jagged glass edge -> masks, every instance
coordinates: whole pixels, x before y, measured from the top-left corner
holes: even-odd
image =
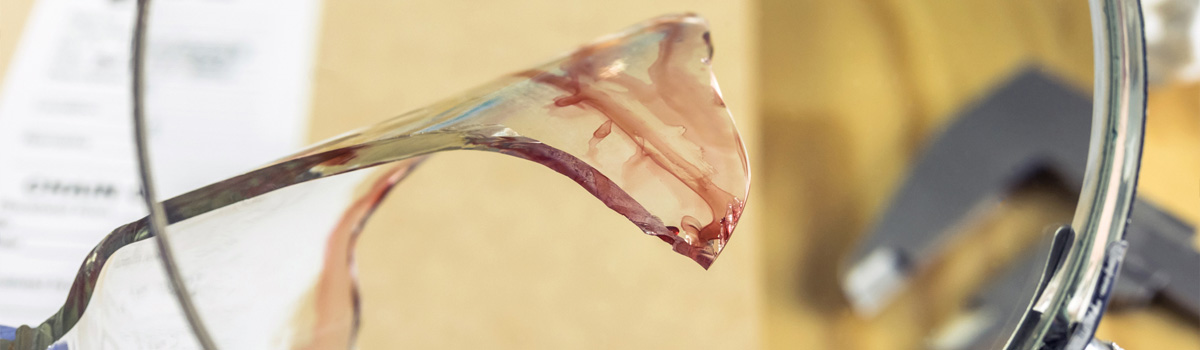
[[[437,152],[455,150],[479,150],[505,154],[536,162],[569,177],[594,196],[601,199],[601,193],[610,197],[604,204],[627,218],[646,233],[656,235],[675,247],[676,251],[690,257],[707,269],[716,256],[680,250],[680,243],[656,233],[667,231],[666,224],[650,213],[606,176],[577,157],[523,136],[501,125],[483,125],[474,128],[427,132],[381,139],[326,151],[308,154],[284,161],[195,190],[162,202],[163,213],[169,225],[248,199],[299,183],[347,173],[389,163],[415,159]],[[60,338],[75,325],[86,309],[106,260],[122,247],[149,238],[161,237],[155,234],[149,217],[119,227],[108,235],[90,252],[81,265],[64,306],[36,328],[22,326],[17,329],[16,341],[0,340],[0,346],[14,346],[23,340],[48,346]],[[742,211],[739,207],[731,223],[722,221],[722,229],[731,234]],[[743,159],[748,194],[749,167],[745,160],[746,151],[739,141],[738,153]],[[669,16],[646,22],[650,23],[667,18],[704,21],[690,14]],[[207,349],[215,349],[210,339],[200,338],[201,346]],[[199,320],[198,315],[189,315],[189,322]],[[142,6],[148,0],[139,0],[139,11],[143,10]],[[355,304],[353,312],[357,318],[359,305]],[[262,178],[271,178],[272,182],[263,182]],[[182,298],[188,298],[185,294],[176,292]],[[402,177],[387,186],[395,185]],[[745,197],[738,203],[744,206]],[[455,143],[445,140],[456,138]],[[364,222],[370,215],[361,217]]]

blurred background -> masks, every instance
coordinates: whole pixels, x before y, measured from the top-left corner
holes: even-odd
[[[754,173],[753,194],[734,238],[711,270],[705,271],[638,230],[564,177],[514,158],[467,152],[440,154],[394,190],[364,232],[357,249],[364,313],[358,344],[363,348],[917,349],[934,347],[1002,273],[1059,225],[1069,223],[1077,196],[1067,180],[1041,175],[1017,182],[1004,195],[980,204],[950,230],[957,232],[908,277],[910,282],[881,307],[865,312],[845,296],[842,279],[851,254],[886,212],[923,154],[944,130],[1022,73],[1037,72],[1063,91],[1089,99],[1092,87],[1091,29],[1086,0],[986,0],[967,2],[867,0],[842,1],[772,0],[736,1],[400,1],[328,0],[319,4],[305,139],[308,144],[392,117],[507,73],[523,69],[632,24],[668,12],[696,12],[710,21],[715,49],[714,66],[726,100],[746,141]],[[1193,228],[1200,220],[1200,84],[1195,77],[1170,72],[1157,76],[1151,90],[1139,195]],[[1147,304],[1115,308],[1105,315],[1097,335],[1131,349],[1200,349],[1200,318],[1157,299]],[[0,77],[6,76],[34,0],[0,0]],[[1183,54],[1162,65],[1194,63],[1197,58]],[[158,1],[160,9],[187,1]],[[1200,247],[1192,228],[1191,247]]]

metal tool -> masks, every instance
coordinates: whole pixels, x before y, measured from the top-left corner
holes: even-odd
[[[1041,277],[1045,283],[1045,276],[1038,275],[1038,269],[1047,269],[1050,261],[1060,260],[1068,245],[1065,241],[1072,239],[1074,234],[1067,226],[1055,233],[1053,240],[1045,240],[1024,254],[996,279],[983,288],[970,302],[970,310],[959,315],[943,326],[930,338],[926,348],[933,350],[946,350],[998,348],[1005,339],[1003,337],[1015,331],[1017,320],[1014,311],[1021,307],[1038,288],[1039,283],[1030,283]]]
[[[928,147],[880,220],[852,254],[849,267],[842,275],[842,287],[859,314],[872,315],[887,304],[902,287],[913,272],[927,265],[941,253],[948,238],[957,233],[952,228],[984,202],[999,199],[1036,172],[1048,171],[1057,175],[1072,189],[1080,188],[1087,158],[1091,112],[1091,102],[1035,69],[1021,73],[962,115]],[[1138,200],[1134,205],[1132,221],[1128,227],[1129,253],[1113,297],[1114,302],[1125,305],[1144,303],[1158,295],[1196,316],[1200,314],[1200,254],[1191,248],[1189,237],[1193,229],[1144,200]],[[1042,245],[977,298],[979,309],[1002,318],[1029,300],[1020,287],[1044,264],[1046,247]],[[979,339],[992,339],[982,334],[999,334],[999,329],[981,329]],[[1004,320],[992,320],[989,327],[1001,327]]]
[[[1149,303],[1157,296],[1176,305],[1179,309],[1194,315],[1200,315],[1200,275],[1200,254],[1190,248],[1192,228],[1143,201],[1144,206],[1134,208],[1132,221],[1140,224],[1131,227],[1128,235],[1129,247],[1120,276],[1112,293],[1113,307],[1143,306]],[[1049,242],[1042,242],[1027,251],[996,278],[983,287],[969,302],[969,310],[946,324],[931,338],[928,349],[944,350],[995,348],[1016,326],[1015,319],[1009,318],[1014,311],[1026,305],[1037,284],[1028,283],[1037,277],[1038,270],[1047,265],[1047,251],[1053,251]]]
[[[1130,250],[1127,256],[1113,294],[1113,306],[1145,305],[1157,296],[1195,317],[1200,317],[1200,254],[1192,248],[1194,228],[1144,201],[1135,204],[1131,220],[1136,225],[1131,225],[1126,237],[1130,245]]]

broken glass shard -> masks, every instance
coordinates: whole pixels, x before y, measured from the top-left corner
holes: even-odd
[[[710,69],[712,47],[707,23],[692,14],[660,17],[586,45],[572,53],[534,68],[508,75],[470,91],[364,129],[331,139],[267,166],[167,200],[168,230],[184,282],[207,328],[220,348],[283,348],[308,349],[350,347],[353,343],[360,301],[355,290],[352,250],[357,233],[385,195],[427,156],[441,151],[468,150],[496,152],[535,162],[569,178],[646,233],[657,237],[707,269],[722,251],[739,220],[746,201],[750,176],[745,150]],[[165,282],[144,219],[115,229],[85,259],[63,308],[38,327],[17,329],[15,337],[76,347],[105,343],[130,348],[147,344],[171,348],[196,347]],[[374,175],[359,170],[381,167]]]

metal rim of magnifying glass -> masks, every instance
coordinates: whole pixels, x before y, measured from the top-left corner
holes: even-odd
[[[1095,330],[1104,311],[1127,247],[1124,237],[1136,188],[1144,135],[1146,96],[1146,61],[1141,8],[1138,0],[1089,0],[1094,44],[1094,99],[1092,131],[1086,173],[1071,228],[1064,230],[1067,243],[1052,250],[1043,281],[1005,349],[1046,349],[1050,350],[1119,349],[1115,344],[1094,339]]]
[[[216,350],[216,345],[202,321],[183,281],[167,236],[167,219],[162,203],[158,202],[152,175],[144,117],[145,40],[148,23],[150,0],[136,0],[134,26],[131,50],[132,121],[138,172],[143,198],[149,213],[147,229],[154,236],[161,263],[172,291],[175,296],[200,348],[207,350]]]
[[[1059,260],[1052,251],[1051,268],[1047,270],[1047,283],[1042,284],[1005,349],[1057,349],[1114,348],[1113,344],[1094,340],[1095,329],[1103,313],[1125,252],[1124,236],[1134,195],[1140,163],[1146,103],[1146,74],[1143,27],[1138,0],[1089,0],[1093,31],[1095,76],[1093,121],[1087,169],[1072,226],[1076,232]],[[146,199],[151,212],[150,229],[154,233],[170,282],[199,343],[206,349],[215,349],[215,344],[204,329],[171,257],[161,205],[154,198],[143,128],[142,103],[142,53],[147,0],[139,2],[134,42],[134,118],[139,170]]]

